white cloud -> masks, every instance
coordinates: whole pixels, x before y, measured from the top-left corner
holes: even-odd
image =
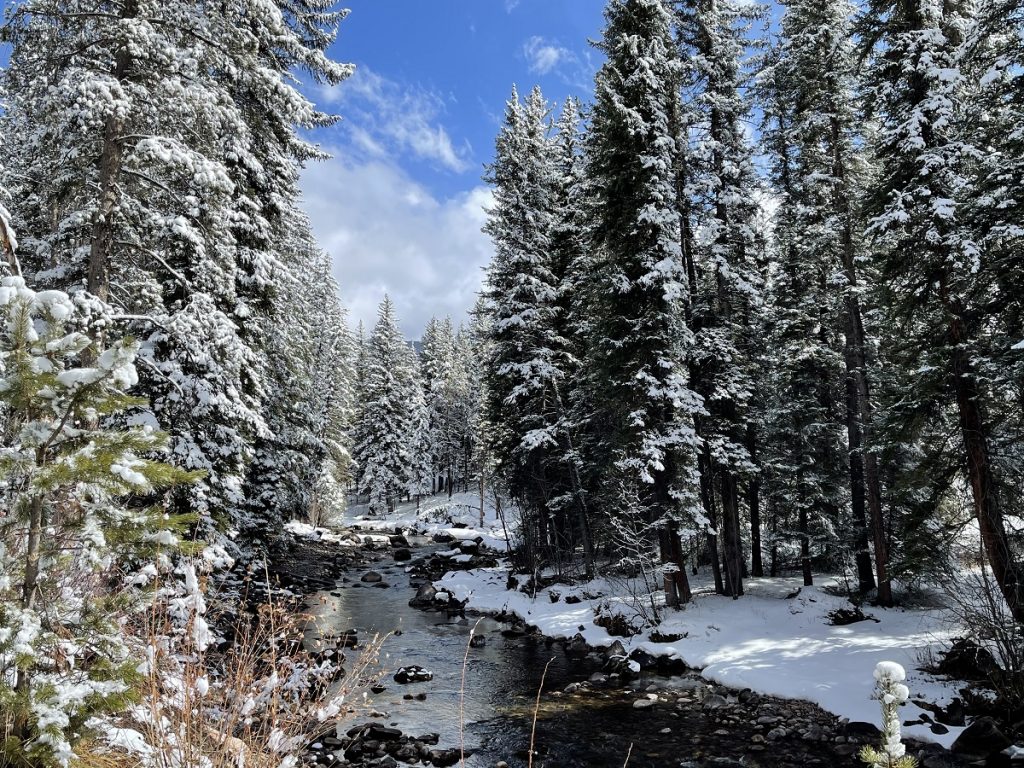
[[[320,88],[320,98],[345,114],[341,128],[349,130],[354,145],[372,157],[409,153],[419,159],[430,161],[458,174],[473,167],[469,145],[456,146],[440,120],[444,112],[444,99],[429,89],[402,85],[377,74],[365,66],[360,66],[354,75],[338,86]]]
[[[353,323],[361,320],[371,329],[375,321],[377,307],[386,292],[392,297],[407,337],[418,338],[431,315],[451,315],[456,323],[466,321],[465,313],[472,307],[493,248],[488,237],[480,231],[486,219],[484,208],[492,202],[491,190],[477,185],[448,199],[438,199],[392,162],[371,159],[363,161],[336,159],[307,167],[302,176],[303,202],[320,245],[331,254],[343,301],[349,309]]]
[[[504,4],[506,13],[510,13],[520,4],[520,0],[505,0]]]
[[[530,72],[540,74],[547,74],[563,63],[576,63],[576,58],[571,51],[539,36],[533,36],[524,43],[522,50]]]

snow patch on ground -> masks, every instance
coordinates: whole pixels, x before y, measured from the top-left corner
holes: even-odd
[[[315,527],[309,524],[295,520],[292,520],[284,525],[285,530],[298,537],[318,540],[331,543],[335,543],[342,546],[358,546],[359,542],[355,541],[350,538],[340,535],[330,529],[321,527]]]
[[[648,631],[630,639],[613,637],[594,623],[595,611],[634,613],[633,598],[609,597],[624,591],[602,580],[573,588],[557,585],[532,595],[506,590],[507,567],[449,573],[434,585],[450,591],[470,609],[489,613],[512,612],[550,637],[567,638],[581,634],[591,646],[605,646],[620,639],[628,650],[639,648],[651,654],[679,659],[689,666],[700,669],[706,679],[738,689],[749,688],[770,695],[811,701],[842,717],[879,724],[879,702],[872,700],[874,668],[879,661],[895,661],[907,669],[911,697],[938,703],[948,702],[957,692],[958,683],[944,681],[917,670],[926,656],[947,646],[958,634],[956,625],[943,609],[866,609],[867,614],[877,619],[841,626],[830,626],[827,616],[834,610],[851,607],[847,600],[822,589],[836,583],[835,579],[819,579],[818,586],[801,588],[801,577],[752,579],[745,583],[746,595],[736,600],[714,594],[707,584],[695,579],[696,597],[683,611],[667,611],[658,630],[663,635],[686,635],[676,642],[651,642]],[[906,735],[949,746],[963,729],[950,726],[948,734],[934,735],[926,724],[904,727]],[[901,710],[901,720],[917,720],[922,711],[910,702]],[[566,605],[565,596],[575,593],[582,601]],[[559,593],[559,602],[551,602],[551,591]]]
[[[392,533],[399,528],[414,531],[422,535],[431,536],[436,533],[444,533],[460,541],[481,538],[485,546],[504,552],[508,550],[508,538],[491,497],[485,501],[484,518],[481,524],[479,493],[456,493],[450,498],[445,494],[432,495],[420,500],[419,505],[414,501],[398,505],[395,511],[384,516],[369,516],[368,505],[363,504],[350,506],[339,523],[358,532],[385,532]]]

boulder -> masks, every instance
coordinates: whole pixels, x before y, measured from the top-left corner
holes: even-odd
[[[400,729],[387,726],[377,723],[371,723],[365,728],[363,738],[383,742],[398,741],[403,735]]]
[[[412,553],[410,548],[396,548],[393,553],[393,559],[397,562],[401,562],[410,561],[412,558]]]
[[[976,719],[963,731],[952,745],[949,751],[970,760],[982,760],[998,754],[1012,745],[1011,740],[1001,732],[996,723],[991,717],[981,717]]]
[[[582,657],[586,655],[589,650],[589,646],[581,634],[578,633],[565,643],[565,651],[567,655],[574,657]]]
[[[712,693],[707,695],[703,698],[701,706],[706,711],[718,709],[728,706],[727,698],[718,694]]]
[[[375,571],[369,571],[361,577],[361,581],[365,583],[379,583],[383,581],[383,576],[379,573]]]
[[[389,536],[389,540],[392,547],[401,548],[409,548],[410,544],[404,535],[400,534]]]
[[[642,670],[646,670],[653,669],[659,666],[659,658],[639,648],[634,650],[629,654],[629,658],[638,663]]]
[[[431,583],[425,583],[419,587],[416,594],[409,602],[410,606],[416,608],[428,607],[432,605],[437,594],[436,588]]]
[[[398,669],[393,677],[396,683],[403,684],[426,682],[433,679],[433,673],[417,665],[411,665]]]
[[[428,758],[429,762],[435,766],[443,767],[452,766],[459,762],[462,756],[459,750],[455,749],[438,749],[429,751]],[[469,753],[467,750],[466,754],[468,757]]]
[[[954,698],[948,706],[943,709],[937,714],[936,718],[939,723],[949,726],[962,727],[966,724],[966,715],[964,703],[960,698]]]
[[[954,642],[936,667],[938,673],[962,680],[975,681],[985,680],[990,674],[998,670],[999,666],[991,652],[969,639],[964,638]]]

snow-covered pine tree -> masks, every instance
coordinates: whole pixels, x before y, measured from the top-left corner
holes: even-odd
[[[240,109],[248,130],[245,134],[223,137],[226,169],[233,182],[233,231],[236,247],[236,316],[240,335],[259,357],[273,361],[270,366],[255,366],[244,374],[246,387],[261,394],[261,413],[270,430],[257,436],[254,448],[255,465],[249,469],[245,490],[247,508],[257,517],[247,527],[275,529],[282,515],[305,514],[308,472],[319,473],[321,487],[344,479],[344,446],[338,440],[345,416],[325,413],[350,408],[347,377],[351,363],[334,357],[335,346],[347,344],[336,298],[328,294],[335,285],[309,230],[308,221],[297,209],[299,167],[308,160],[324,158],[324,153],[298,135],[298,130],[332,125],[338,118],[321,113],[286,79],[299,70],[315,82],[334,86],[349,75],[353,67],[332,61],[325,55],[347,11],[336,11],[329,0],[254,3],[249,0],[236,0],[217,6],[217,23],[231,32],[224,45],[235,75],[228,81],[231,98]],[[278,457],[306,453],[306,464],[287,461],[276,469],[267,446],[276,444],[283,451]],[[323,456],[337,456],[341,461],[321,472]],[[326,367],[338,365],[335,373],[325,378]],[[291,397],[282,398],[282,389],[291,386]],[[308,303],[314,293],[324,302]],[[271,476],[286,487],[275,489]],[[335,426],[314,423],[324,418]],[[318,358],[310,369],[311,353]]]
[[[354,342],[355,349],[354,354],[353,388],[354,408],[350,443],[352,460],[351,483],[357,494],[362,486],[362,478],[367,457],[365,452],[369,449],[370,444],[367,437],[368,422],[366,414],[366,404],[368,400],[367,388],[370,362],[370,348],[364,324],[361,319],[357,325]]]
[[[747,443],[753,420],[750,410],[755,356],[762,342],[755,336],[763,303],[762,277],[758,269],[756,227],[759,185],[743,127],[749,109],[743,92],[744,78],[742,59],[747,46],[746,31],[750,17],[760,12],[759,7],[734,3],[729,0],[700,0],[677,4],[677,25],[689,70],[684,80],[692,91],[695,124],[689,126],[689,140],[695,144],[685,190],[695,218],[691,296],[692,323],[697,336],[691,353],[693,386],[706,402],[709,414],[697,421],[704,452],[701,464],[704,507],[712,517],[712,530],[717,529],[717,509],[721,511],[721,539],[724,567],[722,590],[735,597],[742,594],[743,553],[740,529],[740,487],[757,473]]]
[[[489,358],[485,367],[488,419],[501,428],[491,432],[491,449],[505,480],[525,515],[529,553],[535,562],[566,550],[563,528],[555,518],[549,499],[562,494],[551,466],[558,447],[555,389],[563,376],[558,351],[565,343],[557,336],[559,280],[551,262],[552,195],[554,171],[549,107],[538,87],[533,89],[524,105],[514,89],[507,104],[504,123],[497,138],[495,159],[488,169],[487,180],[494,185],[495,201],[484,229],[494,242],[495,254],[489,266],[484,290],[489,316]]]
[[[14,215],[37,236],[25,242],[26,273],[40,284],[69,289],[85,288],[136,320],[133,330],[142,340],[142,387],[171,436],[176,462],[208,472],[208,479],[188,490],[189,504],[208,514],[214,510],[236,518],[241,501],[240,486],[251,438],[263,428],[255,395],[244,387],[243,372],[254,365],[252,353],[240,339],[231,315],[235,300],[235,249],[231,231],[233,185],[221,159],[220,137],[246,133],[239,111],[212,72],[220,70],[219,49],[202,41],[217,28],[196,4],[127,2],[96,13],[94,4],[62,0],[27,0],[16,7],[4,30],[15,46],[4,79],[11,104],[3,123],[23,148],[9,177],[20,200]]]
[[[191,489],[184,503],[237,523],[244,506],[242,480],[257,437],[266,436],[261,407],[266,388],[257,362],[270,281],[294,206],[298,163],[316,154],[295,132],[296,123],[306,127],[328,123],[288,81],[293,68],[305,69],[315,79],[337,83],[351,70],[324,57],[338,19],[321,0],[281,3],[228,2],[217,6],[132,0],[96,13],[95,4],[66,0],[26,0],[18,5],[4,29],[15,48],[4,81],[12,102],[3,127],[21,139],[26,149],[9,175],[21,201],[14,215],[41,236],[26,242],[27,271],[48,285],[67,288],[86,287],[135,319],[135,331],[143,340],[143,383],[157,417],[169,430],[178,462],[206,470],[209,478]]]
[[[605,9],[605,26],[599,46],[608,58],[596,76],[596,96],[587,143],[592,211],[593,278],[588,282],[587,311],[590,322],[584,384],[590,391],[585,397],[605,435],[594,447],[595,471],[603,479],[602,502],[611,515],[626,509],[636,509],[646,530],[659,536],[668,605],[677,605],[690,599],[678,528],[691,529],[705,521],[698,497],[697,453],[699,444],[693,419],[704,410],[701,399],[690,387],[687,368],[695,340],[683,314],[689,286],[681,252],[676,180],[680,71],[668,9],[662,0],[610,0]]]
[[[410,469],[410,448],[414,436],[410,408],[415,396],[414,390],[417,383],[414,367],[416,363],[413,350],[402,336],[391,298],[386,295],[378,310],[378,320],[368,343],[367,364],[361,414],[360,443],[356,448],[362,462],[359,492],[369,496],[370,513],[382,515],[393,510],[395,505],[407,491]]]
[[[350,431],[354,416],[353,372],[355,349],[331,271],[331,259],[313,244],[304,216],[296,218],[303,231],[278,254],[291,268],[278,273],[270,310],[263,319],[268,327],[262,345],[267,393],[263,408],[269,434],[256,440],[254,458],[248,469],[245,494],[248,511],[244,524],[255,536],[274,535],[283,520],[316,518],[322,522],[338,514],[344,506],[344,488],[350,476]]]
[[[146,570],[174,547],[191,520],[168,514],[163,505],[148,506],[164,488],[197,478],[154,459],[167,446],[166,436],[145,425],[118,427],[116,415],[141,408],[145,401],[125,394],[138,380],[134,364],[139,345],[131,339],[115,339],[108,333],[116,327],[106,306],[89,295],[30,290],[19,275],[0,280],[0,398],[3,408],[0,473],[4,514],[0,516],[0,670],[0,761],[14,765],[68,766],[90,717],[117,712],[131,702],[140,660],[126,642],[124,624],[145,598]],[[101,353],[90,349],[96,326],[107,328],[106,347]]]
[[[418,510],[420,499],[432,493],[434,465],[431,449],[430,411],[427,402],[426,393],[419,369],[415,366],[411,369],[412,377],[412,398],[409,403],[409,459],[407,493],[415,498]]]
[[[985,265],[972,289],[971,305],[982,307],[987,320],[978,324],[986,333],[978,334],[985,355],[975,357],[981,380],[988,382],[987,415],[992,430],[990,454],[996,467],[995,475],[1007,516],[1024,520],[1024,506],[1019,489],[1024,486],[1024,444],[1019,437],[1024,431],[1024,323],[1024,200],[1017,191],[1024,188],[1024,105],[1020,98],[1024,85],[1024,4],[1007,1],[979,4],[972,28],[965,34],[963,64],[971,108],[965,111],[963,130],[974,139],[974,144],[988,149],[972,157],[970,195],[963,202],[963,217]],[[1011,555],[1024,565],[1024,531],[1019,523],[1010,532]]]
[[[562,342],[557,352],[562,375],[554,390],[558,420],[556,433],[560,443],[558,471],[570,480],[562,495],[551,502],[572,520],[565,526],[571,535],[574,549],[577,541],[582,545],[586,572],[592,572],[594,559],[593,526],[583,454],[585,425],[577,422],[578,385],[589,323],[585,315],[586,303],[579,300],[586,295],[585,283],[589,275],[588,263],[587,186],[582,107],[578,99],[569,98],[564,103],[556,123],[553,141],[553,167],[552,218],[549,250],[552,270],[558,278],[556,336]]]
[[[779,42],[760,81],[765,117],[763,139],[772,159],[772,179],[779,202],[776,214],[777,269],[772,286],[774,380],[771,455],[776,468],[771,487],[777,509],[797,509],[806,581],[810,575],[806,532],[820,512],[825,533],[839,522],[837,512],[847,506],[847,485],[852,513],[836,532],[855,550],[859,584],[863,591],[875,588],[867,537],[867,508],[876,524],[881,602],[890,603],[886,573],[886,543],[882,526],[880,483],[876,457],[864,445],[871,419],[865,334],[860,295],[864,286],[858,263],[863,255],[858,184],[865,176],[855,111],[854,44],[851,32],[852,7],[844,0],[824,2],[787,2]],[[837,435],[844,389],[846,443]]]
[[[450,317],[440,320],[431,317],[423,336],[420,369],[430,426],[429,443],[435,477],[431,484],[432,489],[446,490],[449,496],[453,495],[459,474],[459,466],[464,428],[462,414],[466,384],[465,371],[459,356],[456,335]]]
[[[967,131],[975,105],[967,99],[969,84],[961,65],[965,28],[970,26],[973,6],[941,5],[928,0],[874,0],[864,18],[863,39],[874,45],[871,66],[872,103],[881,123],[874,142],[880,167],[869,205],[879,279],[879,304],[884,308],[888,361],[895,374],[892,403],[885,416],[891,434],[904,441],[947,433],[959,422],[957,453],[950,455],[941,440],[927,439],[928,453],[923,458],[939,495],[951,494],[954,474],[937,468],[960,470],[970,489],[983,548],[1013,618],[1024,624],[1024,577],[1008,537],[1005,518],[1010,498],[1000,480],[1001,465],[993,459],[993,415],[1001,409],[986,377],[992,361],[988,347],[992,319],[999,314],[1001,283],[1006,269],[998,248],[980,247],[967,215],[974,197],[974,136]]]

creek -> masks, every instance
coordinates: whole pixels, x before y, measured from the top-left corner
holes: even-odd
[[[669,677],[646,672],[625,686],[582,686],[574,694],[563,691],[589,679],[601,666],[597,659],[568,657],[561,645],[536,635],[515,634],[509,625],[488,617],[453,617],[409,607],[408,602],[414,593],[403,564],[386,557],[371,566],[390,588],[379,588],[359,582],[360,572],[352,572],[334,588],[312,596],[309,605],[320,633],[330,637],[354,630],[362,644],[376,634],[386,635],[379,659],[385,691],[368,696],[353,724],[372,721],[394,727],[411,736],[432,732],[440,734],[440,747],[459,748],[462,738],[468,754],[464,765],[481,768],[505,761],[511,767],[526,766],[535,701],[544,674],[535,745],[537,768],[619,768],[627,762],[631,768],[730,766],[853,766],[858,764],[845,737],[836,738],[835,718],[800,702],[781,702],[753,695],[744,701],[734,693],[708,687],[696,672]],[[393,681],[392,672],[405,665],[418,665],[434,673],[432,681],[402,685]],[[469,648],[463,697],[462,679],[471,630],[485,639],[482,646]],[[781,727],[785,735],[766,739],[766,735]],[[383,717],[365,717],[374,709]],[[636,705],[644,698],[655,703]],[[347,651],[352,659],[359,650]]]

